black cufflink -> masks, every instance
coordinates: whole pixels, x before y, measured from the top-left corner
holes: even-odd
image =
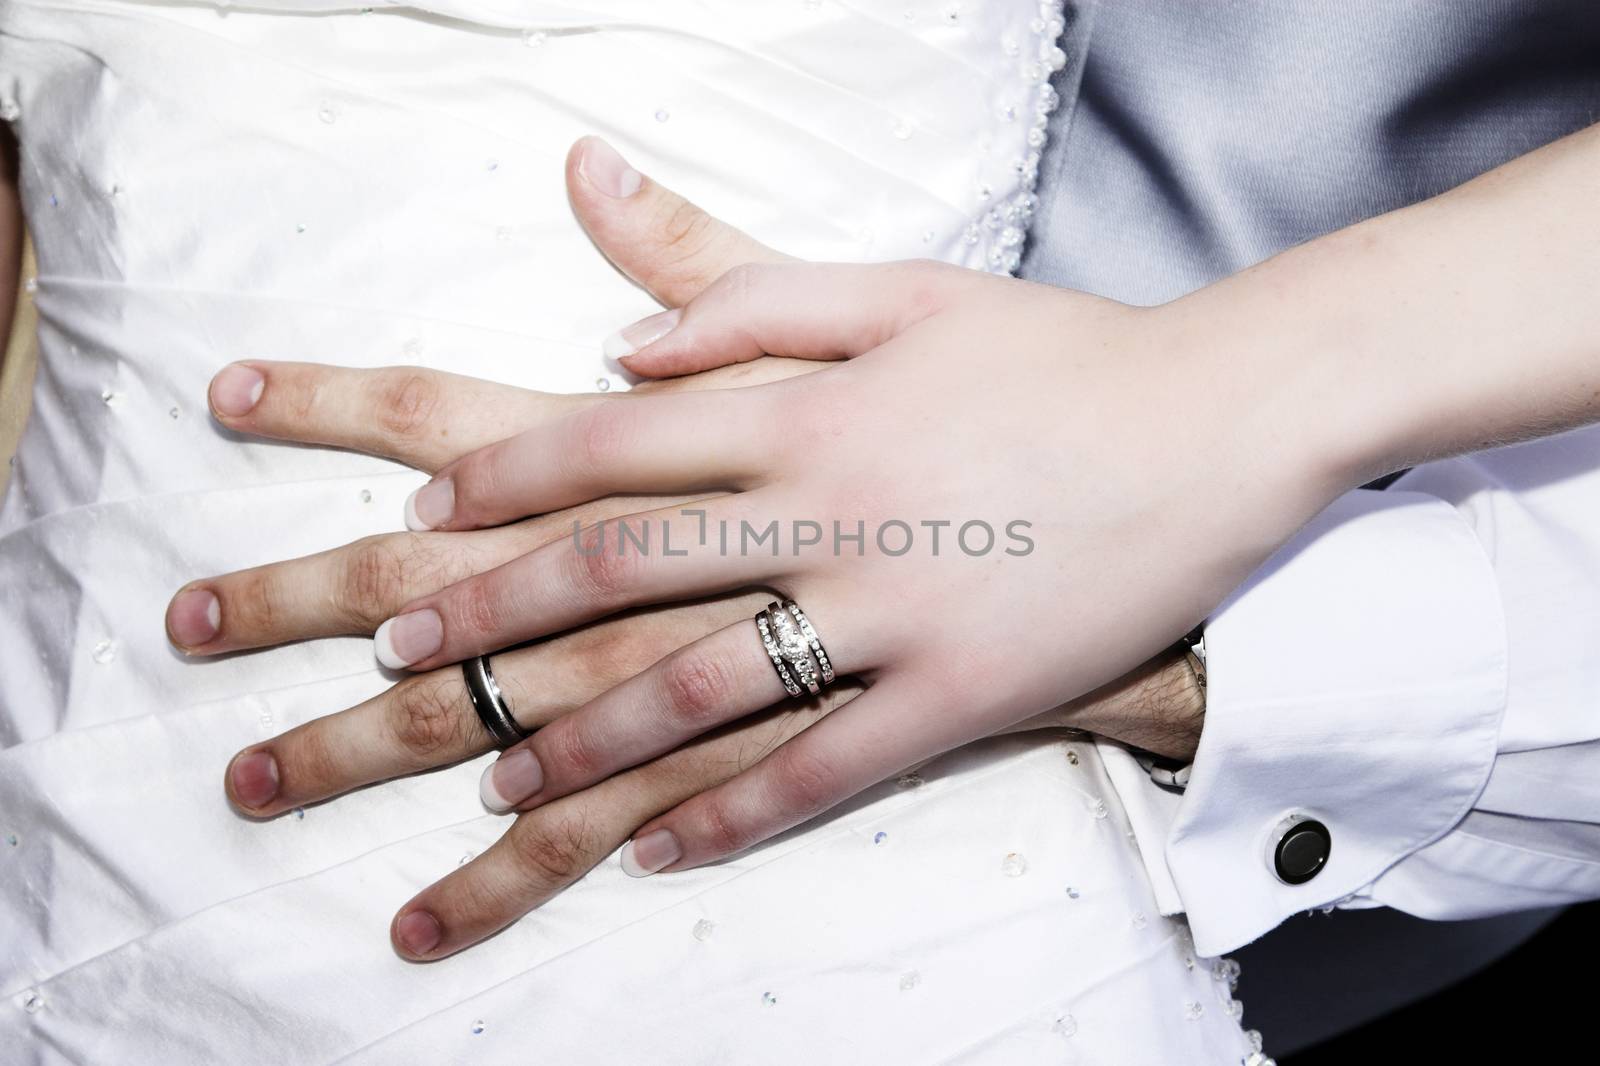
[[[1331,851],[1331,835],[1324,823],[1298,815],[1285,820],[1280,829],[1280,836],[1272,851],[1272,861],[1274,872],[1283,883],[1294,885],[1306,883],[1316,876],[1325,866]]]

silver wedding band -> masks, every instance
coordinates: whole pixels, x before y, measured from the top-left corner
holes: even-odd
[[[530,731],[523,729],[513,716],[494,677],[488,657],[481,655],[463,662],[462,666],[469,699],[479,719],[500,748],[508,747],[532,735]]]
[[[755,616],[755,623],[764,649],[768,655],[783,686],[790,696],[798,696],[805,692],[816,695],[836,678],[833,666],[810,620],[794,600],[774,601]]]

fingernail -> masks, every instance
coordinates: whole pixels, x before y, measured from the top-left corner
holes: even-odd
[[[631,355],[660,339],[677,327],[683,315],[681,309],[673,309],[652,315],[607,337],[602,346],[602,355],[609,359],[620,359]]]
[[[682,849],[675,835],[668,829],[659,829],[630,841],[622,848],[620,859],[622,868],[630,877],[642,877],[649,876],[676,861],[682,856]]]
[[[249,413],[259,401],[264,390],[265,380],[261,373],[247,366],[236,364],[225,368],[213,378],[209,391],[211,405],[218,414],[230,417],[239,417]]]
[[[454,494],[453,479],[446,477],[429,483],[414,491],[407,499],[405,505],[405,524],[411,531],[425,531],[435,529],[449,521],[454,511]]]
[[[205,644],[215,637],[220,627],[220,604],[218,599],[211,591],[204,589],[191,589],[179,593],[169,605],[167,619],[168,628],[173,641],[181,647],[193,647]]]
[[[395,937],[402,949],[411,955],[422,956],[433,950],[439,943],[442,938],[442,928],[438,920],[430,913],[424,910],[417,910],[408,913],[399,918],[395,925]]]
[[[598,190],[608,196],[616,198],[627,198],[637,192],[642,184],[642,176],[628,164],[618,152],[604,140],[592,137],[586,146],[579,164],[579,173]]]
[[[480,798],[484,806],[495,813],[505,813],[541,789],[543,783],[542,767],[533,752],[526,748],[519,748],[506,754],[487,768],[480,780]]]
[[[258,751],[242,755],[235,759],[230,770],[230,779],[233,793],[237,802],[248,808],[258,809],[268,804],[277,796],[280,785],[279,769],[276,760],[268,751]]]
[[[391,669],[403,669],[438,652],[443,643],[443,626],[439,614],[431,609],[423,609],[391,618],[380,626],[374,636],[376,656],[383,665]]]

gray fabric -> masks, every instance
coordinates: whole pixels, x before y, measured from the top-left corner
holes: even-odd
[[[1053,120],[1041,175],[1041,200],[1023,270],[1025,276],[1134,303],[1162,303],[1294,244],[1446,190],[1494,166],[1600,119],[1600,3],[1530,0],[1202,0],[1108,0],[1102,3],[1068,3],[1067,66],[1056,79],[1064,101]]]
[[[1068,2],[1067,65],[1055,80],[1062,97],[1041,169],[1040,203],[1023,268],[1025,277],[1145,305],[1170,300],[1305,240],[1449,189],[1511,158],[1600,120],[1600,0],[1546,3],[1541,0],[1240,0],[1179,3],[1168,0]],[[1367,912],[1291,922],[1244,951],[1248,1016],[1277,1050],[1302,1046],[1442,987],[1508,950],[1549,919],[1551,911],[1477,922],[1429,923],[1392,912]]]

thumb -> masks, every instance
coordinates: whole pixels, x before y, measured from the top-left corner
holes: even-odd
[[[775,263],[791,259],[714,217],[634,169],[605,141],[592,135],[575,142],[566,160],[566,180],[570,199],[578,219],[601,252],[624,273],[669,308],[682,306],[735,266],[748,263]]]

